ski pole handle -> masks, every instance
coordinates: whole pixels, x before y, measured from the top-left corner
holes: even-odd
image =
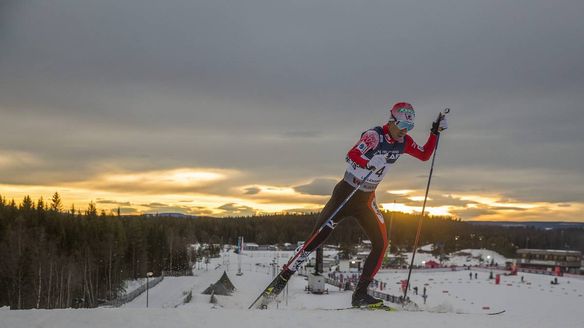
[[[445,127],[441,128],[441,124],[444,119],[445,121],[446,115],[450,113],[450,108],[446,108],[442,111],[440,111],[437,118],[432,124],[431,132],[435,134],[435,135],[439,135],[439,133],[447,128],[447,123]]]
[[[450,113],[450,108],[445,108],[444,110],[439,113],[438,118],[438,122],[440,122],[446,115]]]

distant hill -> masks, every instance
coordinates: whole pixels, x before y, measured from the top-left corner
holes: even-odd
[[[166,213],[151,213],[145,214],[142,216],[153,217],[162,217],[181,218],[197,218],[197,216],[174,212],[170,212]]]
[[[532,221],[528,222],[516,221],[465,221],[468,223],[474,225],[498,226],[505,227],[531,227],[539,229],[548,230],[564,229],[577,228],[584,228],[584,222],[546,222]]]

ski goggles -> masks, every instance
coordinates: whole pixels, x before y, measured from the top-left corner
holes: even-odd
[[[406,129],[407,131],[411,131],[414,127],[414,123],[410,121],[395,121],[395,125],[401,130]]]

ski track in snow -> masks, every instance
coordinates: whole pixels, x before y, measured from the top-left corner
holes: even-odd
[[[350,306],[351,292],[341,291],[336,287],[327,285],[330,294],[322,295],[307,294],[304,290],[307,283],[304,277],[296,275],[290,280],[287,299],[283,296],[267,310],[247,310],[249,305],[272,279],[272,269],[269,264],[274,260],[275,254],[279,254],[278,267],[285,263],[290,253],[255,251],[242,255],[242,276],[237,276],[237,254],[225,252],[221,258],[213,259],[207,270],[203,269],[194,270],[195,277],[166,277],[160,284],[149,290],[149,308],[146,308],[146,293],[141,295],[133,301],[120,308],[37,310],[12,311],[0,308],[0,328],[58,327],[62,328],[99,327],[109,328],[114,327],[135,328],[154,327],[175,328],[180,327],[252,327],[256,328],[293,327],[337,328],[342,327],[422,327],[426,326],[455,328],[506,327],[545,327],[584,328],[584,279],[572,277],[558,277],[560,285],[551,285],[552,276],[520,273],[516,276],[501,276],[501,284],[495,285],[493,280],[488,280],[489,270],[439,271],[435,270],[415,271],[412,275],[411,287],[418,286],[420,295],[425,285],[429,296],[424,307],[422,298],[412,291],[407,294],[427,311],[421,312],[395,312],[350,310],[344,311],[322,311]],[[201,294],[204,289],[219,279],[225,269],[237,289],[232,296],[216,296],[218,304],[209,304],[210,296]],[[397,295],[401,294],[399,280],[407,278],[407,270],[381,270],[376,278],[387,283],[389,294]],[[184,293],[193,290],[191,303],[182,304]],[[489,316],[484,313],[506,310],[504,314]],[[473,279],[469,278],[469,272],[473,272]],[[521,284],[521,276],[525,277],[525,282]],[[474,279],[475,271],[479,279]]]

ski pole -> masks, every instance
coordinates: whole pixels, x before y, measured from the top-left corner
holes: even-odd
[[[361,186],[370,176],[374,172],[371,170],[357,185],[353,190],[337,208],[329,217],[309,238],[301,247],[300,249],[296,250],[292,258],[291,257],[285,266],[288,266],[301,255],[304,254],[306,247],[315,239],[319,232],[327,226],[328,226],[332,229],[334,229],[333,219],[338,213],[348,202],[358,190]],[[247,309],[251,309],[263,295],[264,293],[262,292]]]
[[[438,144],[440,139],[440,134],[438,134],[435,147],[430,170],[429,177],[427,183],[421,216],[418,222],[418,226],[414,245],[412,257],[410,265],[405,289],[403,299],[404,305],[407,298],[407,293],[409,286],[412,270],[420,236],[423,219],[425,212],[426,203],[427,199],[432,176],[434,167],[434,164],[438,148]],[[439,113],[438,120],[438,124],[450,111],[449,107],[443,110],[445,111]]]

